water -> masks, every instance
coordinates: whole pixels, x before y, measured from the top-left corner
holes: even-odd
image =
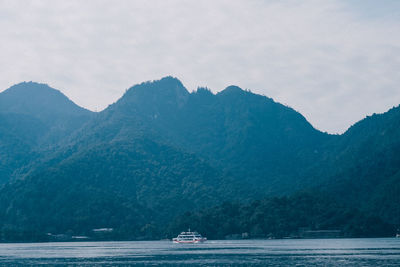
[[[108,242],[35,243],[24,243],[0,244],[0,266],[18,266],[22,265],[35,266],[126,266],[134,265],[139,266],[272,266],[380,266],[400,266],[400,238],[380,239],[331,239],[289,240],[257,240],[211,241],[201,244],[174,244],[169,241]]]

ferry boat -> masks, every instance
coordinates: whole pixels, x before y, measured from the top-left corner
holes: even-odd
[[[176,243],[197,243],[204,242],[208,239],[206,237],[202,237],[198,232],[191,232],[190,229],[186,232],[182,232],[175,238],[173,238],[173,242]]]

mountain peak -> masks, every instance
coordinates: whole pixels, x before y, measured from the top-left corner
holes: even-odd
[[[178,86],[183,87],[183,85],[181,81],[177,78],[172,76],[166,76],[164,77],[163,77],[159,80],[153,80],[154,83],[158,83],[156,82],[163,83],[174,84]]]
[[[63,95],[60,91],[50,87],[49,85],[43,83],[31,82],[33,81],[25,82],[26,81],[19,83],[12,86],[1,93],[3,95],[10,95],[25,94],[22,96],[26,96],[26,94],[32,95],[35,94],[44,94]]]
[[[74,114],[89,113],[89,111],[78,106],[62,93],[58,90],[52,88],[46,84],[33,82],[24,82],[14,85],[0,93],[0,112],[32,115],[41,117],[46,114],[50,115],[59,114]]]
[[[131,106],[132,105],[137,107],[142,106],[147,106],[146,109],[150,106],[170,105],[174,105],[179,107],[186,103],[189,93],[183,85],[180,80],[176,78],[171,76],[167,76],[159,80],[148,81],[134,86],[127,90],[123,97],[119,100],[118,100],[116,104],[125,106],[127,105]]]
[[[183,94],[185,95],[189,93],[185,87],[183,85],[180,80],[174,77],[170,76],[166,76],[158,80],[154,80],[141,83],[133,86],[127,90],[126,95],[128,96],[133,94],[150,93],[170,93]]]
[[[228,94],[240,94],[246,92],[241,88],[239,87],[234,85],[230,85],[220,92],[218,93],[223,95]]]

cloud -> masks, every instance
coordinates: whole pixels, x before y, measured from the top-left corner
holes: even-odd
[[[130,1],[126,0],[106,1],[14,1],[0,1],[0,49],[1,67],[0,88],[5,89],[15,83],[26,80],[45,82],[62,91],[78,104],[93,110],[101,110],[119,98],[125,90],[134,84],[168,75],[177,76],[191,91],[200,86],[207,86],[216,92],[231,84],[235,84],[258,93],[266,95],[299,111],[318,129],[330,132],[342,132],[353,123],[371,113],[385,111],[392,106],[400,104],[400,74],[400,19],[393,10],[399,6],[396,1],[367,1],[368,10],[358,0],[348,1],[316,1],[263,1],[259,0],[241,1],[216,0],[200,1],[168,0]]]

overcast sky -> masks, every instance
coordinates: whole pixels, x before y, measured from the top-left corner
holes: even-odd
[[[135,84],[169,75],[179,78],[190,92],[201,86],[206,86],[216,93],[233,84],[270,97],[299,111],[318,129],[332,133],[341,133],[355,122],[375,112],[380,113],[400,104],[400,0],[353,0],[257,1],[212,0],[192,1],[186,0],[134,1],[130,0],[96,1],[62,0],[37,1],[0,0],[0,91],[22,81],[42,82],[60,90],[79,105],[92,110],[101,110],[121,97],[125,90]]]

